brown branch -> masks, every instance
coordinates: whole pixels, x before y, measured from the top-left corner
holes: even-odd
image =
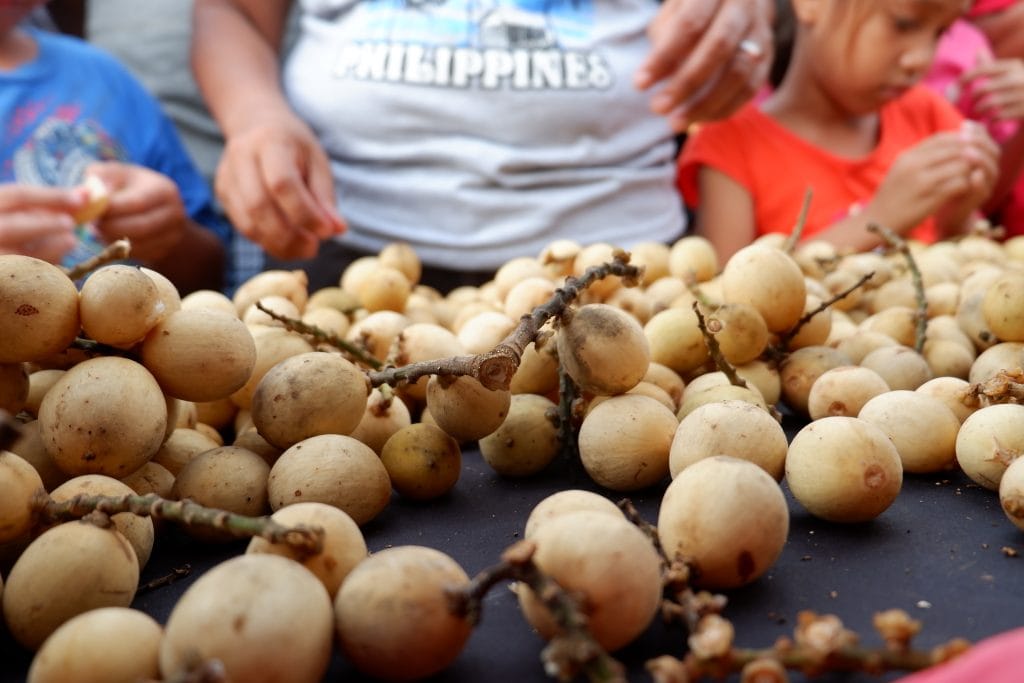
[[[776,347],[784,354],[789,343],[813,317],[826,310],[837,302],[841,300],[857,289],[865,285],[874,275],[874,270],[863,275],[858,281],[822,303],[813,310],[804,314],[791,329],[779,338]]]
[[[76,281],[93,271],[105,265],[128,258],[131,250],[129,239],[119,239],[109,244],[99,253],[69,268],[62,268],[69,278]]]
[[[700,303],[696,301],[691,305],[698,319],[698,326],[704,338],[709,354],[716,366],[728,379],[731,385],[748,388],[746,381],[737,374],[735,369],[724,356],[714,335],[719,330],[711,331],[700,308]]]
[[[325,344],[348,353],[360,363],[374,369],[379,369],[384,366],[378,359],[367,352],[362,348],[332,333],[294,318],[277,313],[266,307],[259,301],[254,303],[258,309],[277,321],[282,323],[287,330],[311,337],[316,343]]]
[[[1016,368],[1009,370],[1001,370],[989,379],[969,385],[963,392],[962,401],[966,406],[974,408],[995,404],[1008,403],[1024,404],[1024,369]]]
[[[173,569],[170,573],[152,580],[138,587],[137,594],[143,593],[170,585],[179,579],[184,578],[190,575],[192,570],[190,564],[186,563],[182,567]]]
[[[810,186],[806,190],[799,215],[793,229],[782,245],[782,249],[785,253],[790,254],[794,251],[804,231],[811,201],[813,196],[813,191]]]
[[[866,227],[869,231],[878,235],[891,247],[902,254],[907,263],[915,292],[916,303],[915,320],[915,342],[914,347],[917,352],[921,354],[926,339],[927,319],[927,300],[925,294],[922,276],[916,261],[911,252],[908,243],[899,235],[890,229],[877,223],[871,223]]]
[[[546,674],[562,681],[570,681],[582,672],[591,682],[626,683],[625,668],[607,653],[594,639],[587,628],[587,619],[582,610],[578,599],[566,591],[553,579],[542,572],[532,560],[537,546],[532,540],[522,540],[503,551],[500,563],[483,570],[462,588],[449,590],[448,595],[452,613],[468,617],[473,625],[480,621],[483,598],[491,588],[503,581],[516,581],[528,586],[554,617],[562,632],[552,638],[542,653]]]
[[[491,351],[479,355],[463,356],[414,363],[398,367],[392,367],[369,373],[371,385],[389,384],[393,386],[414,382],[428,375],[451,376],[472,376],[489,390],[507,390],[518,367],[526,346],[535,339],[541,328],[549,319],[561,315],[570,304],[574,302],[582,291],[595,281],[615,274],[623,279],[623,285],[634,286],[639,283],[640,269],[629,264],[629,254],[617,249],[613,261],[590,267],[580,278],[567,278],[563,286],[556,290],[549,301],[536,307],[531,313],[523,316],[515,329]]]
[[[79,519],[95,511],[111,515],[126,512],[141,516],[174,522],[186,527],[214,529],[236,538],[261,537],[273,543],[287,545],[301,552],[315,554],[323,550],[323,530],[318,527],[297,526],[291,527],[282,525],[268,516],[252,517],[202,506],[189,500],[171,501],[154,494],[114,496],[79,495],[62,502],[53,501],[48,495],[42,493],[32,500],[32,507],[39,523],[46,525]]]
[[[557,413],[554,417],[563,453],[570,459],[574,459],[578,454],[577,433],[581,421],[579,413],[580,400],[578,388],[561,364],[558,367],[559,389],[559,401]]]

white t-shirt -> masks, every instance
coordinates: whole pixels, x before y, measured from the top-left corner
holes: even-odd
[[[553,239],[570,238],[585,244],[602,241],[626,247],[641,241],[670,241],[683,233],[684,215],[675,184],[675,139],[665,119],[649,113],[650,94],[636,91],[631,76],[650,49],[645,30],[658,7],[654,0],[302,0],[301,34],[285,66],[285,90],[298,113],[313,126],[332,159],[340,210],[352,228],[342,239],[357,249],[374,252],[390,241],[408,241],[428,265],[467,270],[493,269],[515,256],[536,255]]]

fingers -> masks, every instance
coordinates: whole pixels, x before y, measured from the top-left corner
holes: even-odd
[[[84,206],[87,200],[84,194],[74,189],[13,183],[0,184],[0,213],[6,213],[25,210],[46,210],[70,215],[76,212]]]
[[[74,221],[68,214],[43,210],[6,212],[0,215],[0,253],[8,254],[13,253],[24,254],[52,262],[56,262],[75,245]]]
[[[694,1],[690,0],[666,0],[648,29],[648,33],[652,44],[651,53],[634,75],[634,85],[640,89],[646,89],[672,74],[699,41],[700,37],[708,30],[721,4],[721,0]]]
[[[652,109],[657,113],[666,114],[676,107],[683,107],[679,114],[686,116],[691,108],[697,106],[721,85],[722,78],[732,70],[743,66],[735,60],[748,60],[753,58],[738,48],[739,44],[751,30],[753,17],[735,9],[735,5],[729,3],[718,13],[706,33],[701,36],[696,45],[674,73],[669,76],[662,90],[652,100]]]

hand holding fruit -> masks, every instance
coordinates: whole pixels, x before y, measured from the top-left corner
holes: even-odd
[[[96,219],[96,228],[107,242],[126,237],[131,243],[133,257],[145,262],[158,260],[166,255],[183,237],[188,221],[188,216],[178,189],[170,178],[158,172],[132,164],[117,162],[102,162],[89,166],[86,177],[94,177],[107,188],[109,196],[106,208]]]
[[[86,205],[85,193],[76,189],[36,186],[18,183],[0,184],[0,254],[24,254],[55,263],[75,245],[74,227],[76,222],[72,216]]]

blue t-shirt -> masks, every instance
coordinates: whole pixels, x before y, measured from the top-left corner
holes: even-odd
[[[166,117],[155,98],[112,56],[77,38],[26,28],[38,45],[38,58],[11,71],[0,71],[0,181],[68,187],[81,183],[86,166],[95,161],[126,161],[158,171],[172,179],[178,186],[186,211],[194,221],[212,230],[226,243],[230,242],[231,227],[214,212],[209,185],[191,161],[171,121]],[[77,261],[82,253],[67,260]]]

